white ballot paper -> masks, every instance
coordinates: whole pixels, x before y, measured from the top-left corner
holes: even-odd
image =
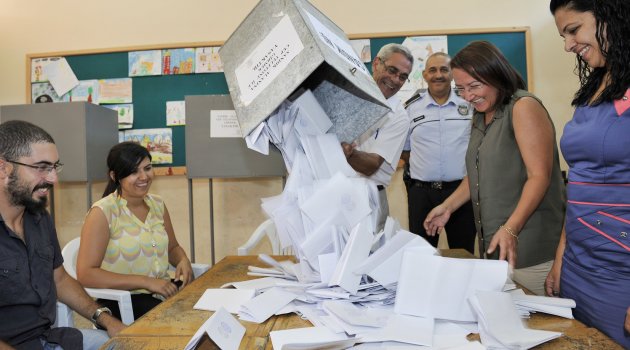
[[[501,291],[508,275],[508,265],[506,261],[495,260],[465,259],[448,258],[420,253],[412,249],[404,251],[396,296],[395,313],[457,321],[476,321],[475,316],[468,302],[468,298],[478,291]]]
[[[245,333],[245,327],[238,322],[230,313],[223,308],[220,308],[201,326],[186,346],[184,350],[190,350],[194,348],[200,340],[205,332],[207,333],[210,339],[222,350],[237,350]]]
[[[243,304],[238,314],[240,319],[257,323],[262,323],[295,299],[297,295],[277,287],[274,287]]]
[[[193,309],[201,310],[216,311],[223,307],[229,312],[236,314],[242,305],[243,304],[253,298],[255,294],[255,289],[207,289],[202,296],[193,307]]]
[[[345,349],[355,344],[357,339],[350,338],[343,333],[334,333],[325,327],[310,327],[303,328],[275,331],[270,332],[270,336],[274,350],[287,350],[296,349],[307,350],[324,349],[328,350]]]
[[[470,298],[470,302],[477,313],[481,339],[483,344],[490,348],[527,349],[556,338],[562,335],[563,333],[531,329],[526,328],[517,313],[510,294],[502,292],[477,291],[475,295]]]

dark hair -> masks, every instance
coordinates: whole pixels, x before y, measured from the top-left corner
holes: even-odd
[[[6,160],[16,161],[22,157],[27,157],[31,155],[32,150],[31,145],[37,143],[50,143],[54,144],[53,138],[43,129],[29,122],[18,120],[12,120],[0,124],[0,156]]]
[[[508,104],[512,95],[519,89],[525,89],[525,82],[521,76],[510,64],[498,48],[489,42],[485,41],[473,41],[457,53],[452,59],[450,64],[452,69],[457,68],[463,70],[475,79],[497,89],[498,93],[496,105],[492,107],[497,108],[499,104],[503,105]]]
[[[110,149],[107,159],[108,170],[108,183],[102,197],[107,196],[115,191],[120,195],[122,194],[122,190],[120,186],[120,181],[126,177],[137,171],[139,164],[146,158],[152,160],[151,155],[147,149],[138,143],[129,141],[125,141],[114,146]],[[114,175],[110,176],[111,172]]]
[[[575,71],[580,81],[580,87],[576,93],[572,102],[573,106],[585,105],[595,95],[607,73],[609,74],[610,80],[605,88],[593,103],[598,104],[605,102],[610,102],[622,98],[630,85],[630,64],[628,60],[630,56],[630,42],[627,37],[630,32],[630,1],[626,0],[550,0],[550,12],[555,15],[556,11],[562,8],[579,12],[589,12],[594,16],[596,23],[596,38],[602,54],[605,59],[605,67],[592,68],[577,54]]]

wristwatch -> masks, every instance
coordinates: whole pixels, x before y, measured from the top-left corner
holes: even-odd
[[[110,309],[106,307],[102,307],[97,309],[96,310],[93,315],[92,314],[91,320],[94,325],[97,325],[97,321],[101,314],[104,313],[108,313],[111,317],[112,313]]]

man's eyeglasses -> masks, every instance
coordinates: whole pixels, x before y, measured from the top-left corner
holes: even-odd
[[[400,72],[400,71],[397,67],[387,65],[384,61],[379,58],[380,61],[383,65],[385,69],[388,73],[389,74],[398,78],[398,80],[404,83],[409,81],[409,74]]]
[[[479,91],[485,84],[480,82],[474,82],[465,87],[455,87],[454,89],[454,93],[455,91],[456,95],[461,97],[464,93],[475,93]]]
[[[41,176],[50,174],[53,170],[58,174],[62,171],[63,167],[63,163],[57,162],[53,164],[47,163],[34,165],[28,164],[23,163],[15,161],[7,160],[7,162],[27,167],[37,170],[38,174],[43,175]]]

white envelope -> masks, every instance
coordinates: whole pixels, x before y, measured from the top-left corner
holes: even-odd
[[[201,297],[193,307],[193,309],[201,310],[216,311],[223,307],[230,313],[237,313],[243,303],[247,302],[255,296],[255,289],[207,289]]]
[[[223,308],[220,308],[201,326],[186,346],[184,350],[190,350],[194,348],[202,337],[204,333],[207,333],[210,339],[222,350],[238,350],[243,337],[245,333],[245,327],[238,322],[228,311]]]

